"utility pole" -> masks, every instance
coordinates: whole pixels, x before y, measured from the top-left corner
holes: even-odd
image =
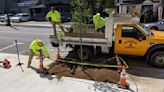
[[[7,15],[6,26],[11,26],[9,16],[9,9],[8,4],[8,0],[5,0],[5,10]]]

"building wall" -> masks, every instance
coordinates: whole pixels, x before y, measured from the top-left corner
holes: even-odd
[[[5,0],[1,0],[0,7],[0,13],[4,13],[5,9]]]
[[[7,8],[10,13],[12,13],[9,11],[17,10],[18,8],[17,2],[20,0],[1,0],[0,5],[0,13],[6,13]]]
[[[122,14],[127,13],[128,6],[129,7],[135,7],[139,10],[139,14],[141,14],[142,6],[145,5],[153,5],[153,12],[156,16],[157,15],[157,11],[158,7],[160,4],[161,3],[144,3],[140,4],[119,4],[117,5],[116,3],[116,6],[119,6],[119,12],[117,13],[124,13]],[[122,1],[123,0],[119,1],[122,2]]]
[[[161,2],[159,2],[160,0],[126,0],[126,3],[125,1],[124,3],[125,0],[116,0],[115,3],[118,8],[119,6],[119,10],[116,10],[119,12],[116,12],[122,14],[126,14],[128,13],[133,15],[134,16],[139,16],[141,18],[141,22],[152,22],[158,20],[158,14],[159,16],[158,7],[161,6]],[[150,8],[151,8],[151,6],[153,10],[152,12]],[[162,0],[163,2],[164,0]]]
[[[56,9],[61,13],[62,17],[62,21],[66,21],[70,19],[68,18],[72,15],[69,14],[71,14],[71,10],[70,7],[71,9],[70,0],[43,0],[41,3],[41,5],[45,5],[44,9],[43,7],[37,8],[31,8],[31,12],[33,16],[32,16],[34,20],[42,20],[40,21],[45,20],[45,16],[49,10],[51,6],[55,6]]]

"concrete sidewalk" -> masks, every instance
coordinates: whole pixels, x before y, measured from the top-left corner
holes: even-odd
[[[0,77],[1,78],[0,83],[0,91],[3,92],[130,92],[130,91],[119,89],[116,84],[111,84],[107,83],[97,82],[86,80],[73,78],[63,77],[59,80],[55,76],[39,74],[34,71],[38,68],[39,62],[39,61],[34,58],[32,64],[33,68],[26,68],[27,64],[28,56],[20,56],[20,61],[25,64],[22,65],[24,72],[22,72],[20,67],[15,65],[18,63],[17,55],[13,54],[8,54],[0,53],[0,60],[4,60],[6,57],[9,61],[10,60],[12,67],[9,69],[2,69],[4,68],[0,67]],[[46,59],[45,59],[44,63],[46,68],[48,68],[48,65],[53,62],[53,61]]]
[[[59,81],[54,74],[52,77],[51,75],[47,75],[47,76],[42,74],[38,74],[36,71],[39,65],[39,61],[35,58],[37,57],[34,58],[32,64],[33,68],[26,68],[27,64],[28,56],[26,56],[20,55],[20,61],[25,64],[22,65],[24,72],[22,72],[20,67],[15,65],[18,63],[17,55],[13,54],[10,54],[0,53],[0,60],[8,59],[11,63],[12,67],[9,69],[2,69],[4,68],[0,67],[0,91],[3,92],[164,92],[164,86],[163,88],[164,82],[164,80],[162,79],[157,79],[153,78],[136,76],[129,74],[127,74],[127,81],[130,85],[130,89],[134,90],[132,91],[124,90],[117,88],[117,85],[115,84],[105,83],[92,81],[88,80],[74,78],[66,77],[62,77]],[[46,59],[45,59],[44,63],[46,68],[48,68],[48,65],[53,62],[53,61]]]
[[[48,28],[52,28],[52,26],[49,22],[45,21],[29,21],[27,22],[14,23],[12,21],[11,23],[12,26],[16,26],[31,27],[41,27]],[[115,24],[130,23],[135,24],[139,23],[139,18],[137,17],[123,16],[115,16],[114,19],[114,24]],[[72,24],[72,22],[66,22],[62,24],[64,28],[65,27],[66,28],[70,28]],[[5,22],[0,22],[0,25],[4,25],[3,26],[7,23]],[[93,27],[94,27],[91,23],[90,25],[87,25]]]
[[[27,27],[41,27],[48,28],[52,28],[52,26],[49,22],[43,21],[44,22],[36,21],[27,21],[29,22],[25,22],[15,23],[11,22],[11,25],[14,26]],[[69,28],[70,27],[72,23],[70,22],[65,23],[61,24],[66,28]],[[7,22],[0,22],[0,25],[4,26],[6,23]]]

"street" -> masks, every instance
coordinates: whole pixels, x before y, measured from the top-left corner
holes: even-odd
[[[13,27],[15,28],[4,26],[0,26],[0,53],[3,53],[16,54],[15,38],[17,40],[18,40],[19,53],[22,55],[28,55],[29,47],[28,47],[31,41],[32,41],[36,38],[38,38],[44,41],[49,51],[56,49],[52,47],[49,41],[49,35],[54,33],[52,28],[27,27]],[[128,69],[127,70],[128,74],[129,74],[134,77],[129,77],[134,84],[135,82],[135,86],[133,86],[133,89],[137,90],[138,88],[138,92],[140,92],[139,89],[146,90],[148,89],[143,89],[146,88],[156,86],[157,83],[159,85],[164,84],[163,78],[164,80],[164,70],[159,68],[156,68],[146,63],[142,57],[124,56],[123,57],[128,64],[130,68]],[[156,88],[154,88],[154,91],[159,90],[159,92],[161,92],[162,88],[160,86],[160,89]],[[144,88],[139,88],[143,85]],[[154,92],[152,91],[146,91],[149,92]],[[150,85],[147,85],[148,84]]]
[[[1,77],[0,86],[0,92],[76,92],[164,92],[164,30],[164,0],[1,0],[0,7],[0,79]]]
[[[5,53],[16,54],[17,52],[16,53],[15,39],[18,40],[19,53],[22,55],[28,55],[29,49],[29,47],[28,47],[31,41],[32,41],[36,38],[38,38],[44,41],[47,47],[50,51],[54,49],[51,45],[49,41],[49,35],[54,33],[52,28],[45,28],[27,27],[15,27],[13,28],[5,26],[0,26],[0,53]],[[127,62],[129,64],[130,68],[128,71],[130,74],[138,75],[136,76],[148,77],[162,79],[164,78],[164,70],[162,69],[156,68],[148,64],[147,65],[145,61],[144,63],[144,59],[141,57],[125,56],[124,58]]]
[[[15,40],[18,40],[18,45],[20,54],[27,55],[28,53],[29,48],[28,47],[31,41],[32,41],[37,38],[38,38],[44,41],[46,45],[48,45],[50,48],[51,46],[49,42],[49,35],[52,34],[53,34],[53,29],[49,28],[41,28],[37,27],[39,28],[34,27],[36,28],[28,27],[14,27],[0,26],[0,53],[9,53],[16,54]]]

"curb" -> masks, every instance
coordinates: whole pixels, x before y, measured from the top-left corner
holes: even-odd
[[[11,24],[11,26],[24,27],[35,27],[48,28],[54,28],[51,26],[45,26],[33,25],[23,25],[15,24]],[[6,24],[0,24],[0,26],[6,26]]]
[[[22,25],[18,24],[11,24],[11,26],[24,27],[34,27],[47,28],[54,28],[50,25],[48,26],[36,25],[24,25],[20,24]],[[6,24],[4,24],[0,23],[0,26],[6,26]],[[67,25],[63,25],[64,27],[69,28]]]

